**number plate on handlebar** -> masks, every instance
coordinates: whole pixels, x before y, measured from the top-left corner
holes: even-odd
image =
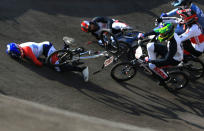
[[[104,65],[104,67],[106,67],[112,63],[113,63],[114,59],[113,55],[112,57],[109,58],[105,60]]]

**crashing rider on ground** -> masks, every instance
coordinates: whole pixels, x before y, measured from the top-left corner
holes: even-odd
[[[101,33],[103,30],[104,29],[110,29],[110,31],[114,34],[116,34],[124,30],[124,29],[128,29],[132,28],[130,27],[126,24],[117,20],[112,19],[107,17],[96,17],[94,18],[90,21],[82,21],[81,26],[81,30],[85,32],[90,33],[98,40],[98,44],[101,45],[103,45],[102,41],[99,39],[101,39],[100,37]]]
[[[28,42],[20,44],[13,43],[9,43],[7,46],[7,48],[6,53],[12,57],[12,58],[24,60],[22,59],[27,58],[31,60],[35,65],[40,67],[43,66],[43,62],[42,62],[38,59],[42,56],[48,57],[56,50],[52,44],[48,41],[45,41],[40,43],[32,42]],[[55,67],[55,69],[57,72],[66,71],[74,71],[81,72],[84,78],[84,81],[88,82],[88,76],[89,72],[88,71],[88,67],[77,67],[70,65],[67,64],[66,66],[62,67]],[[55,57],[53,57],[52,60],[53,63],[57,63],[58,61],[59,60]]]

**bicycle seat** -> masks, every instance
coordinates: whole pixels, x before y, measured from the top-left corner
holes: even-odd
[[[63,39],[64,43],[70,45],[75,45],[73,43],[75,42],[74,38],[68,37],[67,36],[63,37]]]

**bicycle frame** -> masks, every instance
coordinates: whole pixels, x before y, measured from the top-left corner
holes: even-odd
[[[79,56],[73,56],[73,59],[71,60],[72,62],[75,61],[80,60],[93,59],[103,56],[107,56],[108,57],[109,56],[107,52],[108,51],[104,51],[100,53],[95,55],[91,55],[91,54],[95,54],[90,51],[85,51],[87,52],[80,53]],[[82,55],[87,55],[85,54],[89,54],[89,56],[84,56]]]
[[[125,35],[121,35],[117,37],[115,38],[117,38],[120,43],[121,41],[129,44],[130,45],[131,45],[135,42],[134,41],[138,39],[138,36],[139,32],[135,33],[129,33]],[[135,35],[133,37],[127,36],[129,35]]]
[[[145,65],[143,60],[139,59],[134,59],[136,60],[132,60],[131,62],[134,66],[138,66],[144,70],[147,75],[153,75],[154,74],[152,70],[147,66],[149,65]]]

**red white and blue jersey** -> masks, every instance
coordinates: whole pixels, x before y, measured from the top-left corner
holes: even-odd
[[[44,53],[43,49],[44,45],[48,45],[51,43],[47,41],[44,42],[39,43],[33,42],[28,42],[20,44],[20,47],[22,47],[25,58],[26,57],[32,60],[37,66],[41,66],[43,65],[42,62],[39,61],[38,58],[43,55],[43,51]],[[54,48],[54,50],[52,52],[56,50]]]

